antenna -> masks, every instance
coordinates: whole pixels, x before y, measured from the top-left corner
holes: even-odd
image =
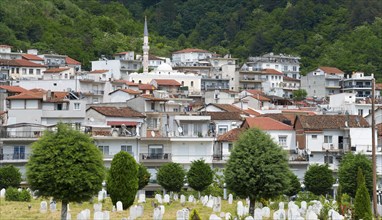
[[[151,131],[151,136],[153,137],[157,136],[156,135],[154,131]]]
[[[183,131],[182,127],[179,126],[177,129],[180,135],[181,133],[183,136]]]

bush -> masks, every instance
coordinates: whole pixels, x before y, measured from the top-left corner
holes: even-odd
[[[19,169],[11,165],[6,165],[8,166],[0,167],[0,189],[5,188],[7,189],[9,187],[15,187],[15,188],[19,187],[21,180],[21,174],[19,171]]]
[[[19,192],[18,189],[11,187],[9,187],[6,191],[5,196],[5,200],[10,201],[15,201],[30,202],[31,200],[31,196],[29,192],[27,190],[23,189],[23,190]]]
[[[331,189],[334,182],[334,180],[332,172],[329,168],[327,164],[323,165],[315,164],[311,165],[310,165],[304,176],[304,183],[306,187],[306,191],[307,190],[317,195],[324,195],[329,193]]]
[[[165,164],[161,167],[159,169],[157,174],[157,178],[159,185],[161,185],[165,190],[175,192],[179,192],[183,186],[184,184],[184,180],[186,173],[181,165],[177,163],[170,162]]]
[[[214,174],[211,168],[208,164],[206,164],[204,160],[197,160],[192,162],[191,166],[187,174],[187,179],[190,187],[194,189],[194,190],[201,191],[205,190],[208,186],[210,186],[213,181],[213,176]]]
[[[355,198],[355,205],[354,203],[355,209],[355,219],[371,220],[372,218],[372,213],[371,208],[370,197],[365,183],[365,179],[363,175],[362,170],[361,168],[358,168],[358,176],[357,174],[358,185]]]
[[[134,158],[127,152],[122,151],[115,155],[112,161],[109,173],[107,179],[107,190],[110,194],[111,199],[113,204],[115,204],[119,201],[121,201],[123,205],[123,209],[127,209],[133,204],[138,188],[138,166]]]
[[[149,182],[151,175],[148,171],[146,167],[142,164],[138,164],[138,190],[140,190],[144,188]]]

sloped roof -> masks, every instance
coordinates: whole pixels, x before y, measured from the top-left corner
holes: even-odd
[[[9,91],[7,92],[18,93],[27,92],[28,90],[18,86],[11,86],[5,85],[1,85],[0,88]]]
[[[259,95],[264,94],[261,90],[257,90],[251,89],[249,90],[244,90],[248,93],[250,93],[254,95],[257,94],[261,94]]]
[[[249,108],[245,110],[242,110],[249,115],[257,116],[262,115],[260,113],[253,109]]]
[[[331,74],[329,73],[338,74],[343,74],[345,73],[341,70],[335,67],[331,67],[323,66],[318,68],[320,69],[324,72],[327,73]]]
[[[43,93],[36,93],[28,91],[26,92],[25,92],[12,96],[7,97],[8,100],[23,100],[27,99],[30,100],[43,99]]]
[[[78,61],[72,58],[67,56],[65,59],[66,64],[73,65],[80,65],[82,64]]]
[[[212,105],[223,110],[227,112],[242,112],[242,110],[235,106],[230,104],[220,104],[210,103],[210,105]]]
[[[10,60],[4,59],[0,59],[0,66],[8,66],[25,67],[45,67],[44,65],[38,64],[27,60],[21,59],[16,59]]]
[[[235,128],[219,136],[218,136],[217,140],[223,142],[233,142],[237,140],[242,132],[246,130],[243,128]]]
[[[154,86],[150,84],[139,84],[138,86],[139,90],[155,90],[156,89],[155,86]]]
[[[256,94],[258,95],[252,95],[252,97],[260,101],[268,101],[268,102],[272,100],[268,98],[267,97],[260,94]]]
[[[105,73],[110,71],[108,70],[92,70],[94,71],[90,71],[89,73],[94,74],[100,74]]]
[[[130,94],[137,95],[142,93],[143,92],[131,89],[118,89],[114,91],[109,93],[109,95],[114,93],[118,91],[120,91]]]
[[[87,111],[91,109],[93,109],[94,110],[105,116],[110,117],[145,117],[144,115],[128,107],[123,107],[105,106],[92,106],[87,109]]]
[[[193,52],[198,53],[210,53],[209,51],[201,49],[193,48],[189,48],[185,49],[173,52],[173,54],[184,53],[195,53]]]
[[[22,58],[28,60],[40,61],[44,61],[44,59],[36,55],[32,54],[22,54]]]
[[[276,120],[283,123],[287,122],[287,121],[291,123],[292,127],[294,125],[295,119],[296,116],[294,114],[290,114],[274,113],[271,113],[267,114],[262,114],[261,117],[268,117]]]
[[[164,59],[151,54],[149,54],[149,60],[166,60]]]
[[[337,129],[346,127],[346,121],[348,127],[358,128],[363,127],[370,127],[369,123],[361,116],[355,115],[299,115],[297,121],[298,119],[301,123],[302,127],[306,130],[314,130],[333,129]]]
[[[284,83],[286,81],[291,81],[300,82],[300,79],[292,78],[293,77],[284,76],[283,79]]]
[[[49,69],[45,71],[43,72],[45,73],[58,73],[66,71],[70,69],[71,68],[51,68],[53,69]]]
[[[158,85],[165,86],[181,86],[181,82],[180,84],[178,81],[171,79],[153,79],[153,81],[155,81]]]
[[[251,128],[258,128],[262,130],[293,130],[293,127],[278,121],[272,118],[266,117],[256,117],[254,118],[246,118],[246,124]]]
[[[207,112],[206,114],[211,116],[211,120],[242,120],[242,118],[239,112]]]
[[[138,86],[138,83],[130,82],[132,81],[122,80],[115,80],[111,82],[114,83],[120,83],[125,84],[131,86]]]
[[[271,75],[283,75],[283,73],[278,71],[274,69],[264,69],[263,71],[262,69],[262,74]]]

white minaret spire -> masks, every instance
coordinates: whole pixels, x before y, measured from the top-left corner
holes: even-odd
[[[143,48],[143,64],[142,62],[143,68],[143,73],[147,73],[148,72],[149,56],[149,47],[150,49],[148,42],[148,35],[147,20],[145,16],[144,31]]]

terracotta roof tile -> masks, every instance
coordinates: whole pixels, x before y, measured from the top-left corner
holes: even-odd
[[[269,101],[267,102],[272,101],[270,99],[262,95],[258,94],[259,95],[253,95],[252,97],[260,101]]]
[[[262,74],[271,75],[283,75],[283,73],[278,71],[274,69],[264,69],[263,71],[262,69]]]
[[[22,58],[28,60],[40,61],[44,61],[44,59],[36,55],[32,54],[22,54]]]
[[[153,81],[155,81],[158,85],[165,86],[181,86],[181,82],[180,84],[178,81],[171,79],[153,79]]]
[[[173,54],[184,53],[210,53],[209,51],[201,49],[192,48],[188,48],[186,49],[185,49],[173,52]]]
[[[18,86],[11,86],[4,85],[0,86],[0,88],[9,91],[7,92],[18,93],[27,92],[28,90]]]
[[[211,103],[211,105],[212,105],[223,110],[227,112],[242,112],[242,110],[235,106],[230,104],[219,104]]]
[[[80,65],[82,64],[78,61],[70,57],[66,57],[65,60],[66,64],[71,65]]]
[[[338,74],[343,74],[345,73],[341,70],[335,67],[328,67],[322,66],[324,67],[319,67],[319,70],[320,68],[323,72],[327,73],[331,74],[329,73]]]
[[[111,82],[114,83],[120,83],[125,84],[131,86],[138,86],[138,83],[131,82],[126,80],[115,80]]]
[[[108,70],[92,70],[94,71],[90,71],[89,73],[94,74],[100,74],[105,73],[110,71]]]
[[[261,114],[255,110],[250,108],[249,108],[245,110],[242,110],[249,115],[256,116],[260,116]]]
[[[66,71],[70,69],[71,68],[53,68],[49,69],[43,72],[46,73],[58,73]]]
[[[223,142],[233,142],[237,140],[242,132],[246,130],[243,128],[235,128],[219,136],[218,136],[217,140]]]
[[[166,99],[153,97],[152,95],[151,95],[144,94],[140,96],[146,99],[146,100],[155,101],[169,101]]]
[[[139,84],[138,86],[139,90],[155,90],[156,89],[155,86],[154,86],[150,84]]]
[[[246,118],[245,125],[246,123],[249,127],[250,128],[258,128],[262,130],[293,130],[293,127],[286,124],[278,121],[272,118],[266,117],[257,117],[253,118]]]
[[[8,100],[23,100],[27,99],[30,100],[43,99],[43,94],[41,93],[36,93],[28,91],[29,92],[24,92],[17,95],[7,97]]]
[[[87,109],[87,111],[91,109],[93,109],[103,115],[109,117],[145,117],[144,115],[128,107],[122,107],[106,106],[91,106],[91,107]]]
[[[242,118],[239,112],[207,112],[206,114],[211,116],[211,120],[242,120]]]
[[[285,124],[290,123],[292,127],[294,124],[296,115],[292,114],[273,113],[268,113],[270,114],[263,114],[259,116],[264,117],[268,117],[276,120]]]
[[[302,127],[306,130],[316,130],[331,129],[335,129],[344,128],[346,125],[346,120],[347,122],[348,127],[370,127],[369,123],[362,117],[357,115],[304,115],[300,115],[299,114],[298,119],[301,123]]]
[[[46,66],[32,62],[27,60],[21,59],[14,59],[12,60],[0,59],[0,66],[8,66],[25,67],[46,67]]]
[[[283,79],[284,83],[286,81],[291,81],[300,82],[300,79],[292,78],[293,77],[284,76]]]
[[[260,90],[245,90],[246,92],[254,95],[261,94],[259,95],[265,94]]]
[[[142,93],[143,92],[131,89],[118,89],[110,93],[109,94],[109,95],[114,93],[118,91],[122,91],[123,92],[134,95],[138,95]]]

